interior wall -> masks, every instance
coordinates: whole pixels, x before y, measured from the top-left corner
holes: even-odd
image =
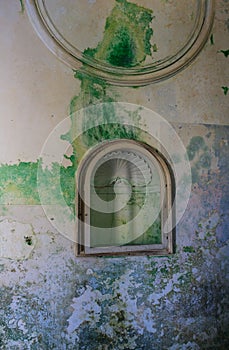
[[[215,19],[210,38],[197,58],[185,69],[173,77],[160,82],[137,88],[113,86],[82,75],[78,76],[47,49],[32,28],[22,1],[10,0],[0,0],[0,44],[1,48],[0,127],[0,253],[1,290],[0,349],[171,349],[226,349],[228,345],[228,255],[228,95],[227,91],[228,55],[228,17],[227,0],[217,0]],[[192,186],[190,200],[183,216],[176,228],[176,254],[163,257],[147,256],[105,257],[75,257],[74,231],[68,234],[60,234],[53,218],[46,214],[41,204],[51,205],[59,210],[55,167],[59,159],[49,160],[48,176],[52,179],[52,196],[41,203],[37,181],[37,176],[43,147],[48,136],[61,121],[81,108],[91,104],[110,101],[132,103],[148,108],[161,116],[172,125],[187,151],[192,173]],[[60,147],[65,147],[67,155],[61,167],[61,188],[68,207],[73,208],[75,201],[75,171],[82,156],[94,144],[95,140],[70,142],[75,126],[71,117],[62,135]],[[112,127],[108,134],[112,140]]]

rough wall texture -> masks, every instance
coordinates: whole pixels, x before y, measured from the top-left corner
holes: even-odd
[[[226,75],[227,53],[226,38],[228,34],[227,1],[216,1],[216,16],[211,38],[193,64],[178,75],[164,82],[136,89],[113,87],[100,80],[86,77],[83,70],[74,74],[47,51],[34,34],[25,13],[20,13],[22,2],[11,0],[6,3],[2,1],[1,23],[3,55],[2,59],[3,79],[0,95],[2,109],[1,113],[0,206],[0,270],[1,276],[0,349],[99,349],[103,350],[116,349],[225,349],[229,348],[228,327],[228,275],[229,271],[228,224],[228,101]],[[95,103],[121,101],[136,103],[147,107],[162,115],[172,124],[186,148],[192,171],[192,191],[188,206],[182,219],[176,227],[176,253],[168,257],[140,256],[131,257],[77,258],[74,252],[74,243],[60,235],[45,215],[40,204],[37,186],[37,168],[42,145],[50,132],[67,114],[68,108],[71,115],[78,109]],[[74,209],[74,175],[83,152],[102,139],[111,139],[115,137],[135,138],[131,131],[113,127],[108,130],[91,131],[79,142],[72,142],[70,154],[66,156],[66,165],[61,166],[61,184],[64,197],[68,206]],[[123,53],[108,45],[110,34],[106,32],[99,45],[91,54],[118,62]],[[54,161],[51,168],[43,170],[53,175],[53,196],[50,200],[54,206],[59,197],[55,193],[55,169],[58,162]],[[74,137],[74,119],[62,138],[69,143]],[[150,47],[146,45],[140,49],[142,56],[137,60],[142,60]],[[135,60],[130,49],[126,66]],[[118,48],[122,49],[120,37]],[[125,32],[125,41],[130,39]]]

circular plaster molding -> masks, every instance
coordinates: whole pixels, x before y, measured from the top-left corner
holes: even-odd
[[[150,62],[138,64],[132,67],[120,67],[112,65],[104,60],[96,59],[84,53],[84,49],[91,46],[85,41],[85,48],[81,45],[77,43],[77,35],[74,36],[74,42],[69,39],[69,31],[72,27],[80,18],[76,16],[72,22],[66,20],[68,31],[65,31],[63,24],[59,27],[61,15],[57,16],[58,6],[61,9],[63,18],[66,9],[71,2],[60,0],[55,3],[53,0],[26,0],[26,4],[27,12],[34,28],[41,39],[51,51],[74,70],[78,70],[83,67],[84,73],[103,79],[111,84],[125,86],[141,86],[162,80],[173,75],[188,65],[194,59],[204,46],[209,36],[212,27],[214,16],[214,8],[215,0],[196,0],[192,2],[195,9],[189,17],[193,19],[185,22],[185,14],[183,19],[184,31],[184,35],[180,29],[182,24],[177,22],[173,14],[170,17],[170,22],[165,25],[167,18],[163,18],[161,22],[163,26],[163,31],[167,26],[167,33],[171,36],[172,30],[168,29],[169,27],[174,25],[175,30],[180,36],[185,38],[185,41],[180,43],[180,46],[176,46],[171,49],[171,55],[167,53],[163,57],[155,53],[155,58]],[[157,6],[165,6],[165,2],[171,5],[171,11],[174,11],[174,6],[180,6],[180,1],[171,0],[167,2],[158,1]],[[82,32],[85,28],[78,32],[78,37],[81,41],[90,36],[96,36],[91,31],[90,25],[86,36]],[[78,0],[74,6],[83,7],[87,2],[90,6],[97,1],[88,1]],[[164,40],[161,40],[159,35],[157,46],[163,48]],[[101,14],[99,14],[97,19],[95,14],[94,20],[101,21]],[[163,14],[164,9],[158,7],[158,13]],[[140,6],[148,1],[136,1]],[[153,10],[154,5],[148,0],[152,7]],[[79,15],[83,12],[79,10]],[[151,28],[154,30],[153,23]],[[169,39],[170,44],[173,41]],[[173,17],[174,23],[171,22]],[[51,12],[55,12],[55,15]]]

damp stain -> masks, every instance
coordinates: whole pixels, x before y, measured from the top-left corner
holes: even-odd
[[[215,234],[219,227],[218,218],[206,217],[206,212],[197,229],[191,245],[187,239],[182,249],[184,253],[164,258],[122,259],[121,263],[116,260],[103,259],[93,265],[93,270],[86,270],[86,265],[91,266],[92,260],[80,262],[70,261],[71,253],[68,249],[65,255],[53,250],[48,251],[50,259],[45,260],[43,255],[48,246],[42,245],[36,258],[42,266],[44,259],[45,269],[39,271],[37,282],[33,280],[32,274],[25,273],[30,261],[23,272],[22,265],[17,273],[20,281],[15,289],[5,288],[0,291],[3,310],[0,325],[1,338],[0,344],[9,348],[57,348],[61,344],[70,349],[81,348],[110,350],[114,348],[123,349],[157,348],[174,349],[194,349],[224,346],[228,340],[225,323],[225,301],[227,295],[222,283],[226,280],[226,273],[223,269],[225,259],[219,260]],[[73,155],[65,157],[71,161],[71,166],[65,168],[54,162],[51,170],[43,169],[52,176],[52,189],[55,198],[56,179],[61,171],[61,187],[67,202],[70,206],[75,195],[74,186],[75,170],[81,155],[79,151],[103,139],[118,137],[138,138],[138,130],[121,129],[120,125],[113,123],[111,127],[91,128],[78,143],[74,141],[74,120],[72,117],[72,127],[68,134],[61,136],[73,144]],[[0,191],[10,191],[26,198],[27,203],[40,203],[36,186],[37,163],[21,163],[17,165],[8,165],[0,167]],[[80,108],[106,101],[115,101],[116,97],[110,86],[101,80],[87,76],[82,70],[74,75],[81,80],[81,92],[70,101],[70,115]],[[197,181],[202,169],[210,169],[211,161],[210,151],[203,136],[195,136],[191,140],[187,149],[193,172],[195,169]],[[228,152],[224,144],[228,133],[222,138],[222,130],[220,127],[215,151],[220,153],[220,181],[227,178],[228,170],[225,166]],[[21,236],[26,249],[32,248],[31,229],[27,232],[22,224]],[[114,119],[115,111],[110,105],[105,114],[107,121]],[[221,202],[222,216],[228,203],[225,186],[225,194]],[[87,113],[84,127],[90,127],[90,121],[94,114]],[[130,53],[128,60],[121,64],[135,64]],[[130,45],[136,55],[137,48],[133,39]],[[13,269],[8,275],[6,281],[12,278]],[[13,235],[11,224],[9,222],[9,232]],[[116,1],[116,5],[128,2]],[[110,56],[106,54],[103,59],[107,60]],[[210,204],[206,203],[205,212]],[[225,225],[224,232],[229,232]],[[96,49],[91,54],[96,55]],[[208,197],[210,192],[208,185]]]
[[[52,198],[46,198],[47,203],[59,201],[57,190],[59,186],[57,180],[60,173],[60,181],[62,194],[68,206],[74,209],[75,195],[75,173],[77,169],[79,160],[87,149],[95,144],[99,141],[121,138],[126,139],[138,139],[140,131],[135,128],[121,125],[115,122],[115,108],[112,104],[108,104],[103,114],[105,124],[95,127],[91,121],[95,117],[92,112],[85,113],[84,127],[87,131],[83,134],[82,138],[75,140],[75,133],[77,120],[73,116],[75,112],[90,105],[94,105],[104,102],[115,102],[117,98],[115,91],[108,83],[99,78],[87,75],[83,65],[80,70],[74,72],[74,78],[81,80],[80,92],[78,96],[74,96],[70,103],[70,113],[72,124],[69,132],[61,136],[62,140],[66,140],[73,146],[73,151],[71,156],[64,155],[72,164],[67,167],[61,166],[54,162],[51,169],[43,169],[41,174],[41,180],[47,178],[52,179]],[[103,38],[96,48],[89,48],[84,51],[84,56],[90,56],[98,60],[104,61],[114,66],[127,68],[138,65],[144,61],[147,55],[151,55],[152,51],[157,51],[157,44],[151,45],[151,40],[153,33],[151,26],[153,18],[153,11],[124,0],[116,0],[115,5],[106,21]],[[20,162],[19,164],[11,165],[6,164],[0,166],[0,204],[40,204],[40,200],[37,185],[37,174],[39,161],[42,165],[42,159],[36,162]],[[24,1],[20,0],[21,11],[24,12]]]
[[[187,148],[187,152],[188,154],[189,160],[193,160],[196,155],[199,151],[205,147],[205,142],[203,138],[204,137],[198,136],[194,136],[191,140]]]
[[[214,34],[211,34],[210,39],[210,44],[213,45],[215,44],[214,39]]]
[[[184,247],[183,248],[183,252],[190,253],[195,253],[195,249],[191,246],[186,246]]]
[[[227,58],[229,55],[229,49],[227,50],[220,50],[219,53],[221,53]]]
[[[69,132],[62,136],[62,139],[66,140],[71,143],[73,150],[73,159],[72,166],[75,171],[80,158],[87,149],[104,140],[118,139],[138,139],[140,131],[129,126],[125,126],[115,123],[115,108],[113,104],[109,104],[109,102],[115,102],[117,98],[115,91],[107,82],[100,78],[88,75],[83,64],[80,70],[74,71],[74,78],[81,80],[80,92],[78,96],[74,96],[70,103],[70,114],[72,123]],[[140,64],[145,61],[146,57],[157,51],[157,44],[150,45],[153,34],[151,24],[153,18],[153,11],[124,0],[116,0],[115,5],[107,19],[105,25],[103,38],[95,48],[88,48],[84,51],[84,55],[99,61],[103,61],[113,66],[117,67],[130,68]],[[83,129],[87,130],[82,137],[75,139],[75,133],[77,120],[74,116],[75,112],[90,105],[95,105],[99,103],[107,103],[102,116],[96,116],[101,125],[94,127],[92,122],[95,117],[92,110],[86,110],[85,113]]]
[[[212,158],[210,150],[202,136],[195,136],[193,137],[192,137],[187,147],[187,151],[188,157],[191,163],[192,179],[192,183],[197,183],[204,172],[210,170],[212,162]]]
[[[38,191],[38,185],[37,175],[39,162],[20,162],[19,164],[11,165],[5,164],[0,166],[0,204],[15,205],[19,204],[36,205],[40,205],[40,199]],[[75,167],[74,158],[72,155],[71,159],[73,166],[65,167],[53,162],[51,169],[43,169],[41,176],[41,180],[47,178],[52,178],[52,190],[53,198],[46,198],[46,203],[58,202],[58,193],[57,189],[59,188],[58,177],[60,177],[60,182],[62,193],[67,205],[74,208],[74,190],[75,186],[74,181]]]
[[[151,27],[151,23],[154,17],[153,15],[153,11],[129,2],[125,0],[116,0],[116,4],[110,14],[106,21],[103,38],[96,48],[92,49],[89,48],[84,51],[84,55],[106,62],[116,67],[130,68],[134,66],[139,65],[145,60],[147,55],[151,56],[152,52],[151,51],[152,48],[151,41],[153,34],[153,30]],[[156,47],[155,45],[153,51],[155,51]]]
[[[20,1],[21,13],[24,13],[25,9],[24,0],[18,0]]]
[[[27,204],[39,204],[39,198],[37,190],[37,162],[20,162],[19,164],[9,165],[5,164],[0,166],[0,203],[3,204],[7,202],[7,204],[18,204],[25,200]]]
[[[227,86],[223,86],[221,87],[225,96],[226,96],[229,90],[229,87]]]

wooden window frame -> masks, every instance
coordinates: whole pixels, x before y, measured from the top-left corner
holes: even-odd
[[[86,153],[79,166],[76,177],[76,188],[77,208],[76,213],[78,218],[77,222],[76,255],[79,256],[130,255],[168,255],[174,253],[175,247],[175,229],[173,223],[175,216],[175,207],[174,203],[175,183],[171,166],[161,152],[145,143],[133,140],[119,139],[120,140],[104,141]],[[97,161],[110,152],[121,150],[127,147],[142,153],[146,153],[157,161],[158,166],[160,169],[161,187],[163,182],[165,192],[161,209],[161,223],[162,230],[161,234],[162,240],[162,244],[146,244],[117,246],[97,247],[90,247],[90,208],[85,204],[80,195],[82,193],[88,204],[90,201],[90,178]],[[172,210],[172,215],[169,215],[170,211]],[[171,220],[167,220],[169,216]]]

